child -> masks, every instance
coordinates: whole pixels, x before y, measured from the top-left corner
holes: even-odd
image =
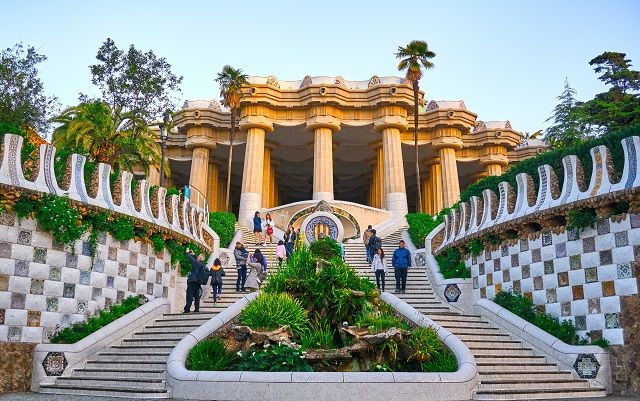
[[[217,300],[221,298],[220,294],[222,289],[222,277],[226,275],[222,268],[220,259],[216,258],[210,271],[212,289],[213,293],[213,297],[214,307],[216,304]]]
[[[286,250],[283,240],[280,240],[276,248],[276,255],[278,262],[278,266],[281,267],[287,253]]]
[[[383,292],[385,287],[385,277],[387,270],[385,258],[383,249],[379,248],[374,256],[372,261],[371,268],[375,273],[377,288]]]

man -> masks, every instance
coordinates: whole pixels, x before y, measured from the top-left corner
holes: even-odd
[[[394,270],[395,277],[396,283],[396,287],[395,292],[398,293],[398,292],[405,293],[407,274],[409,266],[411,266],[411,255],[409,250],[405,248],[405,243],[402,239],[399,243],[399,248],[394,251],[392,259],[392,266]]]
[[[367,261],[370,265],[371,264],[371,260],[369,257],[370,252],[369,247],[369,241],[372,235],[372,227],[370,224],[363,234],[363,241],[365,248],[367,256]]]
[[[204,263],[205,255],[200,253],[195,259],[191,250],[187,248],[186,254],[187,260],[190,262],[191,266],[187,281],[186,302],[183,313],[190,313],[191,305],[195,300],[195,308],[194,312],[199,312],[200,299],[201,295],[201,283],[199,279],[201,272],[205,267]]]
[[[247,261],[249,253],[245,248],[241,242],[237,242],[234,251],[234,255],[236,262],[237,267],[237,271],[236,292],[245,292],[245,285],[247,274]]]
[[[377,235],[377,233],[375,229],[371,229],[371,236],[369,239],[368,244],[368,248],[367,253],[369,265],[371,265],[374,256],[377,252],[377,250],[382,248],[382,241]]]

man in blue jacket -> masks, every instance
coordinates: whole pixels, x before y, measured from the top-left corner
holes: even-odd
[[[199,312],[201,292],[201,285],[199,278],[201,270],[205,269],[204,260],[206,255],[201,254],[196,257],[194,257],[191,250],[187,249],[186,256],[191,265],[191,268],[187,280],[186,303],[183,313],[190,313],[191,305],[195,300],[195,308],[194,312]]]
[[[402,239],[399,243],[399,248],[394,251],[392,259],[392,266],[394,270],[395,277],[396,283],[396,287],[395,292],[398,293],[398,292],[405,293],[407,274],[409,266],[411,266],[411,255],[409,250],[405,248],[405,243]]]

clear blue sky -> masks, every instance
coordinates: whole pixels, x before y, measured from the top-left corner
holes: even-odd
[[[398,46],[415,39],[424,39],[437,55],[434,68],[420,82],[430,100],[462,99],[483,120],[509,119],[516,130],[531,131],[543,128],[567,77],[581,99],[586,100],[604,90],[587,61],[606,50],[624,52],[633,60],[635,69],[640,69],[640,1],[520,1],[414,1],[415,9],[410,2],[388,1],[228,1],[64,1],[0,0],[3,18],[0,28],[0,47],[6,48],[19,41],[34,46],[49,59],[40,66],[46,92],[59,97],[63,106],[75,104],[79,92],[98,94],[91,84],[88,66],[94,62],[97,49],[108,36],[122,49],[132,43],[141,50],[150,49],[173,65],[175,73],[184,77],[181,100],[218,98],[218,88],[212,80],[224,64],[242,68],[251,75],[274,75],[284,80],[302,79],[306,75],[341,75],[348,80],[367,80],[373,75],[398,75],[393,54]]]

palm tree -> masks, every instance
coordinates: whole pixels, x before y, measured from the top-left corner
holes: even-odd
[[[220,84],[220,93],[223,105],[231,110],[231,128],[229,136],[228,175],[227,176],[225,206],[226,210],[230,211],[230,199],[231,171],[236,123],[236,119],[238,115],[241,99],[243,98],[242,87],[248,84],[248,75],[244,74],[242,69],[236,69],[226,64],[215,80]]]
[[[418,205],[417,212],[422,212],[421,186],[418,145],[418,131],[419,81],[423,74],[422,68],[431,69],[434,65],[429,59],[435,58],[435,53],[429,50],[428,45],[425,41],[413,40],[405,47],[400,46],[395,54],[396,58],[401,59],[398,65],[398,71],[406,70],[406,79],[412,83],[414,99],[414,140],[416,164],[417,195],[417,201]]]

